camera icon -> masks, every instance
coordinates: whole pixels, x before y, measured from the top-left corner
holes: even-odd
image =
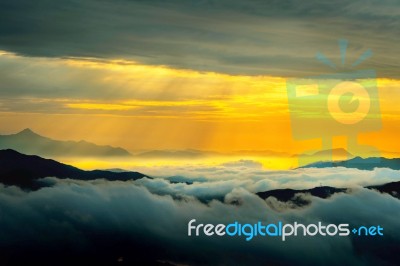
[[[374,70],[361,70],[353,72],[326,74],[313,77],[309,77],[292,79],[287,80],[287,92],[293,139],[298,140],[322,139],[322,151],[332,151],[332,139],[336,136],[347,136],[347,151],[351,154],[362,154],[367,152],[375,156],[379,153],[377,149],[373,147],[358,144],[357,135],[361,133],[375,131],[379,130],[382,126],[378,91],[376,79],[376,74]],[[299,156],[299,165],[303,165],[309,163],[306,156]],[[325,161],[332,161],[333,158],[332,153],[329,158],[324,158]]]

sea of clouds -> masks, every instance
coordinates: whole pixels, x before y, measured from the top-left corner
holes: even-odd
[[[241,161],[217,166],[160,166],[139,170],[155,178],[124,182],[99,180],[91,181],[63,180],[49,177],[41,181],[50,185],[36,191],[24,191],[16,187],[6,187],[0,184],[0,260],[5,266],[32,261],[40,261],[45,265],[69,265],[78,261],[98,265],[125,265],[131,263],[169,265],[310,265],[395,265],[400,259],[400,228],[398,217],[400,210],[400,201],[390,195],[363,188],[364,185],[380,184],[400,180],[400,172],[388,169],[377,169],[370,171],[340,168],[312,169],[302,169],[286,171],[270,171],[262,169],[261,165],[250,161]],[[384,237],[357,237],[352,235],[345,237],[292,237],[283,242],[279,238],[267,237],[256,237],[250,241],[245,241],[245,237],[187,236],[187,223],[192,219],[196,219],[198,223],[226,224],[236,221],[247,223],[263,222],[268,223],[292,223],[296,221],[306,224],[321,222],[325,224],[334,223],[348,223],[355,226],[381,225],[384,229]],[[311,201],[310,205],[296,208],[270,198],[266,202],[254,193],[277,188],[311,188],[321,184],[339,187],[352,187],[351,191],[336,194],[327,200],[305,195],[300,195]],[[172,183],[167,179],[179,179],[182,183]]]

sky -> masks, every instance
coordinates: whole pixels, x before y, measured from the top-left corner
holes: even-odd
[[[379,94],[376,99],[381,107],[372,115],[380,126],[371,129],[366,127],[356,130],[360,135],[359,142],[377,147],[384,153],[400,151],[400,144],[397,140],[400,124],[399,92],[400,4],[396,0],[373,1],[227,1],[90,1],[5,1],[0,2],[0,133],[5,134],[14,133],[28,127],[42,135],[61,140],[86,140],[96,143],[123,147],[129,150],[194,149],[227,152],[242,150],[270,150],[294,154],[309,149],[322,148],[321,138],[297,140],[294,134],[287,94],[289,80],[370,69],[376,72],[376,84]],[[341,38],[348,41],[345,61],[343,65],[338,42]],[[336,65],[335,70],[316,59],[316,53],[322,53]],[[373,55],[357,66],[351,66],[368,49]],[[342,134],[333,139],[333,147],[346,146],[346,141]],[[318,123],[309,128],[316,131],[322,126]],[[307,115],[307,110],[303,108],[300,112],[303,117]],[[306,109],[308,102],[301,102]]]

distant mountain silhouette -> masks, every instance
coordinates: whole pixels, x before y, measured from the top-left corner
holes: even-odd
[[[318,168],[337,167],[356,168],[362,170],[372,170],[375,168],[389,168],[395,170],[400,170],[400,158],[389,159],[382,157],[374,157],[366,158],[356,157],[349,160],[329,162],[317,162],[309,164],[305,166],[299,168]]]
[[[137,152],[133,156],[140,158],[147,159],[166,159],[164,158],[173,159],[197,159],[211,157],[241,157],[245,156],[268,157],[288,157],[292,156],[292,154],[267,150],[239,150],[235,151],[223,152],[212,151],[191,149],[175,150],[170,150],[149,150]]]
[[[192,149],[187,149],[185,150],[151,150],[138,153],[133,156],[143,158],[149,159],[164,158],[178,159],[193,158],[201,158],[214,155],[219,155],[218,153],[209,151],[203,151]]]
[[[309,154],[301,154],[301,156],[316,157],[318,158],[331,157],[333,156],[341,158],[350,158],[355,157],[345,149],[343,148],[338,148],[336,149],[322,150]],[[297,154],[296,156],[298,156]]]
[[[294,197],[298,193],[307,193],[313,196],[325,199],[331,197],[333,194],[341,192],[346,192],[347,189],[343,188],[337,188],[326,186],[322,186],[309,189],[298,190],[290,189],[278,189],[262,192],[255,193],[261,198],[266,199],[269,197],[275,197],[278,201],[286,202],[290,201],[294,203],[298,206],[308,205],[310,202],[304,200],[300,198]]]
[[[314,187],[316,188],[298,190],[292,189],[278,189],[256,193],[260,198],[265,199],[273,197],[282,202],[291,202],[298,206],[302,206],[310,204],[310,202],[296,196],[296,194],[301,193],[305,193],[310,194],[313,196],[325,199],[330,197],[336,193],[345,193],[349,190],[346,188],[338,188],[326,186]],[[400,199],[400,181],[396,182],[393,182],[381,185],[367,186],[364,188],[376,190],[382,193],[386,193],[396,198]]]
[[[84,141],[63,141],[55,140],[41,136],[29,129],[25,129],[17,134],[7,135],[0,135],[0,149],[12,149],[22,153],[43,156],[49,156],[62,157],[66,156],[79,157],[93,157],[116,156],[132,156],[129,152],[123,149],[109,146],[102,146]]]
[[[119,181],[136,180],[146,176],[137,172],[116,172],[99,170],[87,171],[49,159],[45,159],[38,156],[22,154],[16,151],[9,149],[5,150],[0,150],[0,183],[7,185],[14,185],[23,188],[35,189],[40,187],[40,185],[37,181],[37,179],[48,177],[56,177],[62,179],[68,178],[82,180],[87,180],[104,179],[112,181],[121,180]]]

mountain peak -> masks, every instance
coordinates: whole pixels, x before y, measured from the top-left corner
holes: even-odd
[[[17,135],[21,135],[32,136],[32,135],[37,136],[38,134],[33,131],[29,128],[26,128],[21,131],[17,133]]]
[[[0,149],[13,149],[26,154],[35,154],[41,156],[57,156],[90,157],[119,156],[123,157],[132,155],[129,152],[121,148],[114,148],[116,147],[98,145],[85,141],[66,141],[56,140],[40,135],[29,128],[26,128],[19,132],[9,135],[0,135]]]

